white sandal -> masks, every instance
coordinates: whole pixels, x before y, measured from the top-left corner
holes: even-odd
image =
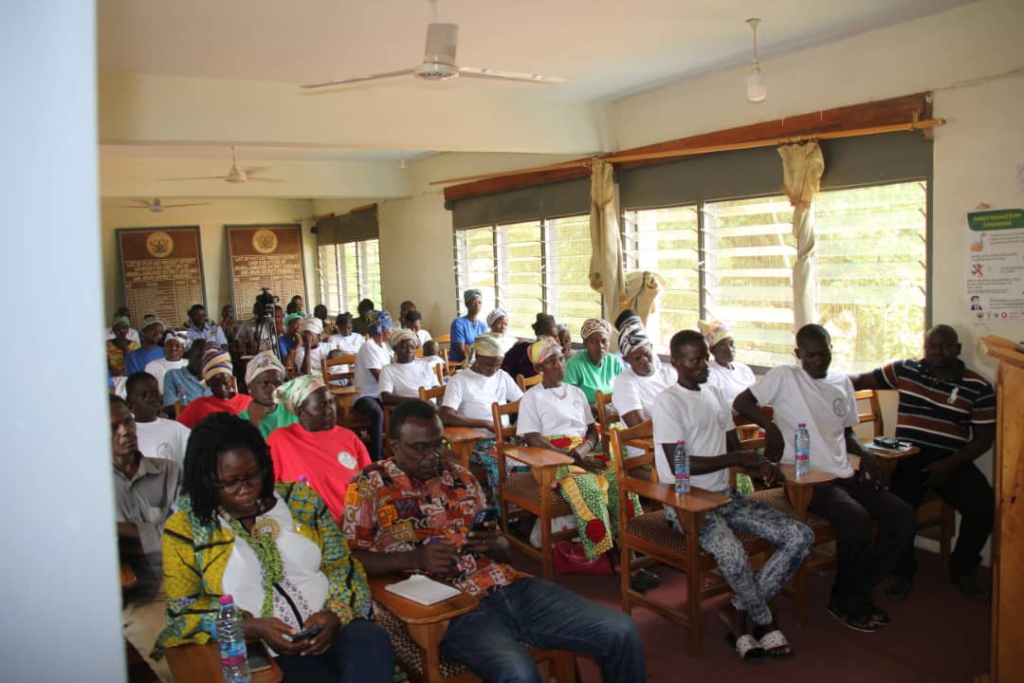
[[[760,646],[764,651],[766,656],[775,659],[785,659],[793,656],[793,652],[784,634],[780,630],[776,629],[765,634],[759,641]]]
[[[752,663],[759,662],[763,660],[765,656],[765,650],[756,638],[749,634],[746,634],[733,641],[734,637],[731,633],[728,638],[734,646],[735,650],[742,660]]]

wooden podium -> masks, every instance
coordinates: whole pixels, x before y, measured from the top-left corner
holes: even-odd
[[[1017,350],[1015,342],[990,334],[981,340],[988,354],[999,361],[997,380],[997,432],[994,456],[994,486],[996,498],[996,516],[992,542],[992,563],[993,569],[991,670],[988,680],[997,683],[1024,682],[1024,593],[1024,455],[1024,354]]]

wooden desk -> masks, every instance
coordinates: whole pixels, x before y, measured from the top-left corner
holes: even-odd
[[[216,641],[205,644],[184,645],[165,649],[165,654],[172,673],[176,681],[185,682],[220,683],[224,680],[221,675],[219,646]],[[252,675],[252,683],[280,683],[283,679],[283,674],[273,658],[270,658],[272,668],[257,672]]]
[[[880,466],[883,474],[883,482],[888,486],[899,460],[920,453],[920,448],[913,446],[906,449],[896,450],[879,448],[871,444],[864,444],[865,449],[878,457]]]
[[[574,462],[572,458],[560,452],[545,448],[502,444],[500,450],[505,455],[521,462],[531,467],[536,467],[540,468],[549,466],[568,465]]]
[[[779,468],[786,477],[784,487],[788,498],[795,511],[796,518],[801,521],[806,521],[808,514],[808,508],[813,494],[814,486],[832,481],[837,477],[817,469],[812,469],[806,474],[797,479],[795,465],[789,464],[780,464]]]
[[[444,427],[444,436],[451,444],[454,452],[458,459],[458,463],[465,469],[470,469],[470,457],[478,440],[489,438],[493,438],[493,434],[485,430],[475,428],[458,426]]]

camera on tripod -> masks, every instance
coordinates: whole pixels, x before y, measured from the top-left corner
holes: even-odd
[[[261,288],[261,293],[256,296],[254,307],[254,313],[258,319],[268,318],[273,320],[274,316],[274,306],[278,303],[279,298],[271,293],[268,288]]]

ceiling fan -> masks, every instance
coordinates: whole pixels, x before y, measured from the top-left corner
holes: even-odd
[[[134,205],[122,205],[117,208],[142,209],[147,209],[152,212],[157,213],[161,212],[166,209],[208,205],[208,202],[177,204],[162,204],[160,198],[153,198],[152,201],[138,200]]]
[[[458,24],[437,23],[437,0],[429,0],[432,7],[433,22],[428,24],[423,63],[414,67],[402,70],[301,85],[306,89],[326,88],[368,81],[374,81],[410,75],[428,81],[441,81],[461,76],[464,77],[544,84],[556,84],[565,82],[564,78],[475,67],[460,67],[456,62],[456,55],[458,35]]]
[[[271,167],[256,167],[243,169],[238,165],[236,155],[236,147],[231,145],[232,165],[229,171],[226,175],[218,176],[194,177],[165,178],[160,180],[172,181],[189,180],[209,180],[216,179],[231,183],[242,183],[248,181],[281,182],[286,182],[282,179],[258,177],[253,174],[267,170]]]

